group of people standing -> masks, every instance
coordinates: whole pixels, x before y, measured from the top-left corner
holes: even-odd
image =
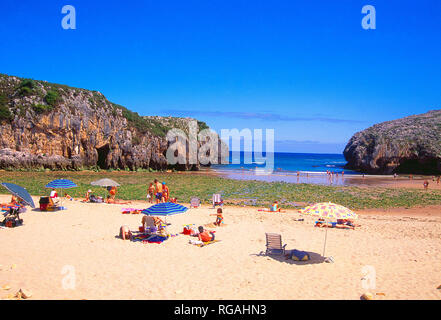
[[[152,204],[155,198],[156,203],[162,203],[167,202],[172,199],[170,199],[170,192],[169,188],[166,184],[165,182],[160,183],[156,178],[152,184],[151,182],[148,188],[147,199]]]

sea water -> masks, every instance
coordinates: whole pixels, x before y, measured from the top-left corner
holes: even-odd
[[[230,152],[229,157],[229,163],[222,165],[212,165],[211,168],[216,171],[229,178],[237,179],[275,181],[281,181],[297,183],[339,184],[344,184],[344,176],[353,175],[359,175],[360,173],[343,168],[347,162],[342,154],[324,154],[302,153],[274,153],[274,167],[269,170],[268,174],[259,174],[258,169],[264,169],[266,165],[253,157],[251,153],[247,154],[243,152]],[[267,158],[267,155],[263,154],[263,159]],[[327,174],[328,172],[333,174]]]

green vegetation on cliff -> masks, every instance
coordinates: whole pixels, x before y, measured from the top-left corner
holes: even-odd
[[[120,115],[126,119],[129,125],[136,129],[141,134],[150,133],[156,136],[165,137],[167,132],[172,128],[183,128],[183,123],[187,123],[188,119],[173,117],[146,117],[130,110],[123,106],[110,102],[102,94],[97,91],[92,91],[44,81],[17,77],[4,74],[0,74],[0,121],[11,121],[16,114],[23,116],[28,111],[37,116],[43,113],[52,111],[63,103],[63,97],[70,95],[75,97],[81,94],[89,96],[88,101],[91,107],[109,109],[115,117]],[[208,129],[206,123],[197,120],[198,130]]]

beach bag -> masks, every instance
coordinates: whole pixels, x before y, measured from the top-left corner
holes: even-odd
[[[304,251],[300,251],[295,249],[291,252],[291,259],[295,261],[306,261],[310,260],[310,257],[308,253]]]
[[[186,235],[190,235],[192,231],[191,227],[187,226],[186,225],[183,229],[183,234]]]

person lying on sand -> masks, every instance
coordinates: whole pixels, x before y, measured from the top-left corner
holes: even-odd
[[[109,194],[109,196],[107,196],[106,203],[111,204],[131,204],[131,202],[129,201],[123,201],[112,198]]]
[[[123,240],[127,240],[131,239],[132,235],[132,234],[128,226],[126,225],[122,225],[120,229],[120,233],[119,235]]]
[[[199,232],[198,239],[201,241],[205,242],[214,241],[215,237],[214,233],[213,231],[205,230],[203,226],[199,226],[198,228]]]
[[[8,211],[10,208],[11,207],[24,207],[23,200],[20,198],[13,195],[12,195],[10,203],[6,203],[0,204],[1,208],[5,210],[7,209]]]
[[[354,228],[357,227],[361,227],[361,225],[357,224],[359,225],[354,224],[353,220],[347,219],[338,219],[337,221],[337,225],[342,225],[349,226]]]

